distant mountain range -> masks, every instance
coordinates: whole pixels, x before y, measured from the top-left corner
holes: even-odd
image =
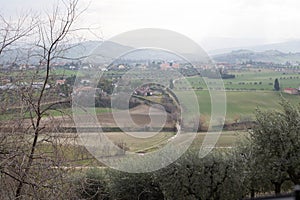
[[[246,47],[240,47],[234,48],[213,50],[208,53],[213,60],[217,62],[221,62],[236,63],[250,60],[255,61],[279,63],[292,62],[300,62],[300,40],[291,41],[282,43],[270,44]],[[92,55],[95,57],[107,59],[116,58],[120,53],[133,50],[133,47],[126,46],[113,42],[104,42],[102,45],[102,41],[86,41],[74,45],[74,47],[63,53],[66,58],[83,58]],[[28,54],[26,48],[16,48],[0,56],[0,64],[14,60],[17,58],[20,60],[25,59]],[[175,59],[173,55],[169,54],[161,54],[149,51],[142,51],[125,57],[128,59],[133,59],[140,60],[148,58],[149,59],[161,59],[162,56],[166,59]],[[192,61],[198,60],[197,56],[190,53],[181,55]],[[38,58],[31,58],[30,63],[38,63]]]
[[[213,60],[219,62],[225,62],[234,63],[252,60],[252,61],[271,62],[275,63],[296,62],[300,62],[300,40],[293,40],[295,41],[284,42],[280,43],[268,44],[253,46],[244,47],[240,47],[210,51],[208,53]],[[104,43],[104,47],[99,48],[100,42],[96,42],[86,42],[81,45],[86,49],[94,49],[93,51],[100,55],[109,57],[114,57],[120,52],[129,51],[133,49],[132,47],[124,46],[117,43],[112,42],[108,42]],[[136,60],[148,58],[151,59],[158,58],[160,54],[156,54],[152,52],[148,51],[141,51],[141,52],[130,55],[132,56],[127,56],[127,58]],[[197,60],[196,55],[189,54],[181,55],[188,58],[191,60]],[[170,55],[163,54],[168,59],[175,59]]]
[[[72,60],[76,61],[78,59],[89,62],[102,63],[106,62],[110,63],[111,62],[120,56],[124,59],[133,60],[181,60],[183,59],[174,54],[162,51],[140,49],[136,50],[132,47],[119,44],[114,42],[108,41],[104,42],[98,41],[88,41],[75,44],[70,44],[71,48],[67,48],[60,56],[65,58],[71,61]],[[18,63],[26,63],[35,64],[39,63],[40,57],[36,56],[28,57],[28,49],[20,47],[20,48],[11,49],[0,56],[0,64],[11,63],[12,61]],[[187,53],[182,55],[180,55],[192,60],[197,59],[197,55]],[[41,50],[36,49],[33,54],[36,55],[41,54]],[[131,52],[125,55],[124,54],[125,52]],[[58,61],[64,60],[60,58]]]

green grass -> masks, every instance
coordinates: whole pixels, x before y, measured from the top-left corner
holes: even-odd
[[[227,108],[226,119],[227,121],[231,122],[237,117],[243,120],[250,119],[248,118],[253,118],[256,108],[261,108],[259,109],[265,110],[269,109],[270,110],[279,109],[280,107],[279,103],[281,98],[281,95],[292,103],[296,104],[300,102],[300,95],[291,95],[273,91],[226,91],[226,104]],[[210,116],[211,112],[211,102],[210,95],[208,90],[203,90],[201,91],[195,91],[199,104],[200,114],[205,116],[208,120]],[[188,103],[189,97],[187,91],[180,91],[180,97],[185,98],[184,102],[184,106],[191,110],[195,107]]]
[[[281,95],[288,100],[295,104],[300,103],[300,95],[295,95],[283,94],[279,92],[269,91],[227,91],[226,94],[227,107],[226,120],[231,123],[235,118],[239,118],[241,120],[246,120],[254,117],[254,113],[256,108],[260,108],[264,110],[272,110],[280,108],[279,104],[281,97]],[[211,112],[211,101],[209,91],[204,90],[202,91],[195,91],[200,111],[199,111],[201,116],[205,116],[206,120],[209,120]],[[190,99],[189,93],[185,91],[181,91],[180,94],[181,98],[180,101],[183,102],[183,107],[189,110],[190,118],[197,114],[197,110],[193,110],[195,106],[189,103]],[[48,111],[48,114],[55,116],[61,116],[62,112],[71,115],[73,110],[70,108],[66,108],[59,111],[54,110]],[[17,114],[0,114],[0,120],[6,120],[14,118]],[[106,113],[111,112],[111,109],[105,108],[95,108],[96,114]],[[27,119],[29,115],[28,113],[24,115]]]
[[[64,115],[72,115],[72,108],[61,108],[63,109],[52,110],[48,110],[45,114],[45,115],[49,115],[54,117],[58,117]],[[14,119],[19,118],[21,117],[20,115],[19,113],[13,113],[15,114],[9,113],[1,113],[0,116],[0,121],[10,120]],[[96,107],[95,110],[96,114],[99,114],[112,112],[112,109],[110,108],[106,108]],[[29,112],[27,112],[23,114],[22,118],[26,119],[30,118],[30,116]],[[92,108],[93,109],[92,107],[90,111],[88,111],[88,112],[92,112]],[[86,113],[85,111],[82,111],[83,114]]]
[[[253,71],[236,72],[229,73],[235,74],[236,78],[232,79],[223,79],[225,89],[228,90],[267,90],[272,91],[274,88],[274,80],[277,78],[279,81],[281,89],[290,87],[294,88],[298,88],[300,85],[300,74],[296,73],[288,73],[284,74],[283,72],[277,72],[270,70],[260,70],[262,71],[257,70]],[[205,77],[203,78],[199,76],[191,77],[186,78],[194,89],[207,89],[206,83],[213,83],[217,80],[213,79],[209,79]],[[184,81],[178,81],[177,84],[180,89],[180,84]]]
[[[37,154],[42,154],[45,156],[53,157],[55,161],[55,159],[62,159],[64,160],[64,164],[66,167],[69,166],[101,166],[102,164],[91,155],[84,146],[66,144],[55,146],[48,144],[44,143],[40,143],[37,147]]]
[[[279,92],[274,92],[274,82],[276,78],[278,79],[282,90],[287,87],[298,88],[300,85],[300,74],[296,73],[291,73],[275,72],[274,70],[256,69],[252,69],[248,71],[238,72],[228,72],[237,76],[233,79],[223,79],[224,87],[226,91],[227,107],[227,111],[226,120],[231,122],[237,118],[246,120],[247,119],[253,118],[255,110],[258,107],[262,109],[269,109],[271,110],[278,109],[281,94],[285,98],[293,103],[299,103],[300,96],[295,95],[282,94]],[[197,96],[201,114],[208,118],[210,117],[211,109],[211,102],[209,92],[207,89],[206,83],[211,84],[215,83],[216,79],[209,79],[205,77],[195,76],[186,78],[194,89]],[[190,96],[184,88],[184,80],[177,80],[175,83],[175,87],[179,89],[179,93],[182,99],[181,99],[187,109],[191,110],[195,107],[188,104]]]
[[[44,69],[37,70],[31,70],[19,71],[15,71],[7,73],[0,73],[1,76],[13,77],[16,79],[20,79],[20,77],[22,81],[26,81],[30,82],[32,79],[32,77],[40,78],[42,79],[44,78],[46,74],[46,70],[45,69]],[[51,69],[50,74],[50,76],[61,76],[65,78],[72,76],[76,76],[80,77],[84,76],[84,73],[82,71],[65,69]]]
[[[223,131],[220,135],[216,144],[216,147],[233,147],[236,143],[237,142],[244,138],[248,133],[245,131]],[[206,136],[206,133],[198,133],[191,147],[194,148],[200,148],[205,137]],[[211,134],[212,133],[207,133],[207,134]]]
[[[296,73],[283,74],[282,72],[264,71],[260,71],[262,72],[257,71],[253,72],[247,72],[235,73],[236,77],[235,79],[230,79],[224,80],[225,87],[228,88],[237,89],[241,89],[245,88],[246,89],[267,90],[273,90],[274,88],[274,80],[277,78],[279,81],[281,88],[291,87],[298,88],[300,85],[300,75]]]
[[[263,110],[278,110],[280,107],[279,103],[281,98],[281,95],[288,100],[295,104],[300,102],[300,96],[289,95],[287,94],[282,94],[278,92],[271,92],[273,91],[267,92],[237,92],[231,91],[233,92],[226,92],[227,102],[227,117],[230,121],[238,115],[241,117],[246,116],[253,116],[256,108],[259,108]]]
[[[97,107],[95,108],[90,108],[89,110],[85,111],[82,110],[81,112],[80,110],[76,113],[78,114],[82,113],[82,114],[86,113],[90,113],[94,111],[92,110],[95,109],[95,113],[98,114],[107,113],[112,112],[112,109],[111,108],[107,108]],[[73,111],[72,113],[72,108],[63,108],[65,109],[53,110],[48,110],[50,111],[46,112],[52,116],[61,116],[62,114],[62,113],[70,115],[72,115]]]
[[[62,69],[56,69],[52,71],[52,74],[59,75],[66,77],[75,76],[81,77],[84,76],[83,72],[79,70],[80,71],[76,70]]]

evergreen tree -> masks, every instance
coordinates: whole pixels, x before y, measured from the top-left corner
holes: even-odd
[[[170,87],[170,89],[174,89],[174,86],[173,79],[170,79],[169,89]]]
[[[280,89],[280,87],[278,79],[276,78],[274,82],[274,87],[275,91],[279,91]]]

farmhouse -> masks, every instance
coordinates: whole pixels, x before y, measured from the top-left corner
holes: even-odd
[[[32,88],[39,89],[41,89],[43,87],[44,83],[45,82],[33,82],[32,84]],[[45,89],[49,89],[50,87],[49,83],[48,85],[47,83],[45,86]]]
[[[118,66],[118,69],[125,69],[125,66],[121,64]]]
[[[79,82],[85,86],[89,86],[91,82],[91,81],[87,79],[83,79]]]
[[[60,79],[62,80],[56,80],[56,85],[64,85],[66,80],[64,79]]]
[[[285,88],[283,92],[288,94],[292,94],[295,95],[299,94],[298,90],[295,88]]]
[[[160,66],[161,69],[164,70],[175,68],[179,68],[179,64],[177,63],[169,62],[164,62],[166,63],[162,63]]]
[[[134,92],[134,94],[144,96],[152,96],[152,92],[148,86],[146,87],[137,88]]]

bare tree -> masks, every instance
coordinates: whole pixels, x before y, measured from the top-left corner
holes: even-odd
[[[30,15],[26,14],[27,15],[21,16],[17,20],[13,20],[9,18],[6,18],[2,15],[0,15],[0,59],[3,54],[13,49],[15,44],[26,38],[32,34],[34,29],[37,25],[35,20]],[[22,138],[17,136],[17,134],[12,134],[12,132],[16,132],[13,129],[18,129],[20,124],[18,120],[13,121],[9,123],[11,127],[15,127],[9,131],[7,131],[5,125],[1,123],[0,146],[0,168],[1,182],[4,178],[3,179],[3,175],[10,177],[14,180],[18,179],[15,175],[7,171],[5,166],[14,166],[17,157],[20,157],[20,149],[22,145],[14,145],[17,144],[21,144]],[[11,101],[17,98],[14,91],[8,90],[4,93],[1,89],[1,112],[6,111],[8,106]],[[8,188],[13,188],[11,183],[5,181],[4,185],[6,184]]]
[[[7,19],[6,20],[4,16],[0,15],[0,55],[6,50],[7,50],[11,47],[17,42],[24,38],[29,36],[37,25],[37,21],[32,17],[28,14],[25,15],[20,17],[15,21]]]
[[[27,22],[22,18],[15,24],[4,19],[4,17],[0,16],[1,22],[5,25],[0,31],[1,36],[0,47],[0,55],[6,50],[12,48],[14,43],[27,36],[32,36],[32,38],[37,38],[30,50],[28,59],[39,60],[39,65],[35,73],[31,74],[30,77],[19,77],[21,82],[30,81],[30,85],[17,85],[16,89],[4,91],[10,103],[4,110],[8,110],[7,114],[12,120],[1,123],[0,140],[0,179],[5,189],[0,188],[1,195],[5,192],[8,198],[21,199],[28,198],[33,199],[50,198],[63,198],[63,194],[62,190],[66,189],[64,181],[65,174],[65,170],[62,166],[65,160],[65,149],[62,144],[68,144],[69,140],[75,141],[73,137],[56,136],[58,135],[53,133],[62,121],[53,118],[50,111],[64,104],[70,103],[70,99],[62,99],[57,97],[53,97],[53,90],[48,88],[53,82],[51,75],[53,64],[59,60],[64,58],[64,53],[72,47],[68,44],[74,31],[72,27],[79,16],[83,11],[78,9],[78,0],[62,0],[46,18],[40,17],[32,21]],[[33,87],[36,81],[43,83],[37,88]],[[28,15],[25,19],[29,19]],[[14,115],[18,115],[17,119]]]
[[[21,197],[23,187],[26,183],[29,177],[28,175],[31,169],[35,158],[35,154],[37,149],[38,140],[42,130],[46,127],[42,123],[42,119],[45,113],[51,108],[53,104],[45,108],[42,108],[42,103],[46,95],[46,87],[49,82],[51,65],[54,60],[61,56],[62,52],[66,51],[66,47],[63,46],[63,42],[67,38],[71,31],[72,26],[78,16],[77,11],[78,0],[72,0],[68,2],[63,2],[66,13],[61,16],[59,12],[59,7],[55,8],[52,14],[48,14],[45,22],[42,21],[38,26],[39,35],[39,39],[35,45],[43,51],[39,54],[40,58],[40,64],[45,67],[45,74],[42,86],[36,97],[35,101],[31,101],[34,99],[31,92],[29,98],[26,99],[30,108],[31,123],[33,131],[34,136],[32,142],[30,151],[21,177],[20,178],[16,191],[15,196],[17,199]]]

